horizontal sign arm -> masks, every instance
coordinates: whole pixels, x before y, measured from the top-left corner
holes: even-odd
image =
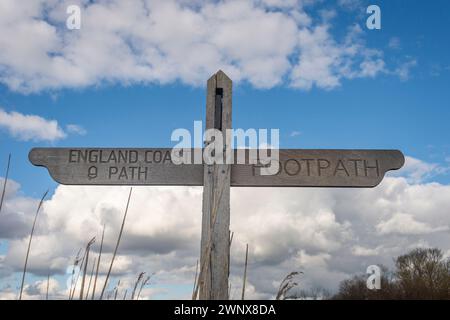
[[[273,175],[261,174],[265,167],[256,150],[239,150],[234,150],[234,159],[231,169],[231,186],[238,187],[373,187],[379,184],[387,171],[400,169],[404,163],[404,155],[399,150],[338,150],[316,149],[279,149],[279,158],[273,162],[276,168]],[[54,180],[62,184],[73,185],[142,185],[203,186],[203,163],[194,164],[175,164],[172,160],[172,148],[35,148],[30,151],[29,158],[34,165],[46,167]],[[184,149],[184,159],[191,163],[202,159],[202,149]],[[238,156],[243,154],[244,158]]]

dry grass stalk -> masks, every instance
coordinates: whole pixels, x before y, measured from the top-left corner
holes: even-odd
[[[231,247],[234,235],[234,232],[229,231],[229,245],[228,258],[228,262],[230,262],[230,259]],[[230,274],[230,263],[228,263],[228,277]],[[229,296],[229,291],[228,293],[228,298]]]
[[[245,291],[247,275],[248,257],[248,245],[247,243],[246,248],[245,264],[244,271],[243,284],[242,291],[241,300],[244,300],[245,298]]]
[[[133,188],[130,188],[130,190],[123,219],[121,227],[117,241],[113,255],[110,266],[108,272],[106,276],[105,282],[100,296],[100,300],[102,300],[105,291],[107,286],[110,275],[113,265],[117,252],[121,239],[126,219]]]
[[[104,224],[103,228],[101,242],[99,252],[98,260],[97,265],[95,278],[93,288],[92,296],[92,300],[94,300],[96,291],[96,285],[97,283],[99,270],[101,258],[103,246],[104,239],[105,229],[106,226]]]
[[[138,294],[136,300],[139,300],[140,295],[144,286],[148,284],[150,280],[155,273],[153,273],[149,276],[143,281],[141,283],[140,290],[139,288]]]
[[[230,230],[229,235],[230,233],[229,242],[229,247],[230,249],[228,253],[228,261],[230,261],[230,259],[231,247],[234,235],[234,232],[231,232]],[[228,295],[227,293],[228,300],[231,300],[231,283],[229,283],[228,290]],[[228,266],[228,276],[230,276],[230,263]]]
[[[193,287],[192,296],[194,295],[198,280],[198,274],[199,260],[197,259],[196,265],[196,269],[194,279],[194,283]]]
[[[85,253],[86,251],[85,258],[84,267],[81,286],[80,293],[80,297],[79,295],[80,300],[83,300],[84,296],[84,292],[85,282],[87,271],[87,267],[89,262],[89,258],[90,248],[95,241],[95,237],[93,237],[88,243],[86,246]]]
[[[27,250],[24,265],[22,278],[20,291],[19,296],[19,300],[23,299],[22,298],[24,284],[28,261],[31,245],[38,216],[40,210],[42,206],[43,202],[49,191],[50,190],[47,190],[42,197],[40,201],[37,209],[36,212],[31,231]]]
[[[73,289],[71,293],[70,300],[73,300],[73,298],[75,294],[79,278],[82,271],[81,270],[82,266],[83,267],[86,255],[86,251],[84,251],[82,259],[81,258],[80,269],[78,271],[74,284]]]
[[[114,293],[115,291],[114,296],[114,300],[117,300],[118,291],[120,286],[120,280],[119,278],[117,286],[115,288]]]
[[[90,274],[89,283],[88,281],[88,286],[85,298],[85,300],[88,300],[92,281],[95,268],[96,264],[96,258],[94,258],[91,271]]]
[[[131,300],[134,300],[137,287],[140,281],[142,280],[145,273],[146,272],[140,272],[138,276],[133,289],[131,297]]]
[[[72,289],[74,284],[75,270],[77,265],[79,264],[80,260],[80,256],[82,249],[81,247],[77,253],[76,257],[75,257],[73,266],[71,278],[71,284],[69,290],[69,299],[71,299],[72,293]]]
[[[49,286],[50,274],[49,272],[47,279],[46,294],[46,300],[50,299],[49,298]]]
[[[11,154],[9,154],[7,165],[7,167],[4,182],[2,193],[0,201],[0,214],[3,205],[4,197],[5,195],[8,178],[10,166],[11,156]]]
[[[293,280],[295,280],[294,278],[300,274],[304,273],[302,272],[292,272],[286,276],[281,283],[278,292],[276,296],[276,300],[280,300],[285,298],[287,292],[294,287],[298,285],[299,284]]]

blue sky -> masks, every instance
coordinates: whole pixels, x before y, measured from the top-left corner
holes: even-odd
[[[5,125],[0,125],[0,168],[2,177],[9,152],[13,158],[9,178],[21,184],[18,196],[38,198],[44,190],[57,188],[45,169],[34,167],[28,161],[27,154],[32,147],[41,146],[64,147],[68,146],[105,147],[168,147],[173,145],[169,138],[173,130],[179,128],[192,129],[194,120],[205,120],[205,77],[222,67],[226,73],[238,75],[233,90],[233,128],[280,128],[280,147],[285,148],[349,148],[400,149],[405,154],[441,169],[424,182],[437,182],[445,186],[450,183],[449,167],[450,163],[450,39],[448,35],[448,17],[450,2],[443,0],[428,1],[374,1],[382,9],[382,30],[370,30],[365,27],[367,1],[337,1],[305,5],[304,10],[314,22],[306,30],[314,30],[314,25],[327,24],[329,37],[338,45],[343,43],[352,26],[360,25],[357,41],[362,45],[357,50],[369,50],[365,54],[351,56],[357,64],[369,54],[369,59],[383,59],[384,67],[373,76],[340,76],[341,69],[332,71],[338,78],[340,84],[327,87],[314,80],[311,88],[298,87],[292,84],[289,68],[279,73],[276,83],[267,85],[271,80],[270,72],[264,74],[268,79],[264,86],[257,85],[258,81],[243,66],[246,61],[228,65],[242,67],[239,72],[224,68],[235,56],[216,66],[211,62],[199,77],[197,65],[191,70],[166,78],[152,75],[149,80],[131,73],[123,77],[100,72],[80,83],[55,76],[23,71],[15,64],[0,55],[0,108],[9,113],[14,111],[24,115],[36,115],[48,120],[56,120],[59,127],[67,133],[67,137],[50,141],[43,139],[26,141],[13,137]],[[296,67],[298,56],[304,49],[300,46],[286,51],[286,56],[292,68]],[[85,134],[68,133],[67,126],[75,124],[85,130]],[[33,88],[29,91],[13,84],[14,77]],[[290,7],[262,9],[268,11],[290,12]],[[41,18],[52,26],[60,18]],[[9,251],[4,241],[0,247],[0,255]],[[335,14],[330,20],[324,20],[324,11]],[[373,56],[368,52],[373,49],[380,52]],[[63,56],[68,52],[65,48],[58,52]],[[111,64],[111,70],[120,69],[117,65]],[[282,34],[270,39],[284,39]],[[115,51],[109,51],[108,55],[115,57]],[[274,63],[268,58],[264,65]],[[275,40],[270,47],[279,46]],[[40,53],[36,51],[36,64]],[[8,32],[1,32],[0,39]]]
[[[381,75],[374,79],[344,80],[340,87],[331,90],[313,89],[309,91],[294,89],[281,84],[269,90],[255,89],[247,83],[235,83],[233,101],[233,127],[238,128],[279,128],[281,132],[281,147],[298,148],[398,148],[406,154],[426,161],[444,164],[450,155],[450,127],[447,122],[450,117],[450,92],[448,88],[450,77],[450,42],[446,36],[447,28],[445,16],[450,7],[447,1],[434,1],[431,6],[419,1],[383,1],[382,6],[382,30],[365,30],[364,39],[368,46],[384,50],[385,59],[394,63],[408,57],[417,60],[417,65],[411,69],[409,78],[403,81],[390,75]],[[22,183],[23,191],[35,195],[52,183],[43,169],[33,168],[25,157],[32,146],[139,146],[144,147],[171,146],[170,135],[175,128],[192,128],[194,120],[204,120],[205,91],[203,87],[192,87],[177,82],[169,85],[128,85],[101,83],[95,87],[55,90],[49,89],[42,92],[27,94],[14,92],[4,85],[0,85],[0,105],[4,110],[37,115],[50,119],[55,119],[62,125],[79,124],[87,131],[87,135],[73,136],[52,143],[15,141],[3,129],[1,137],[0,166],[5,167],[8,153],[13,153],[12,178]],[[332,31],[338,37],[352,22],[364,25],[365,16],[359,18],[354,11],[345,12],[337,19]],[[393,38],[400,39],[399,48],[389,48],[389,41]],[[302,133],[294,137],[289,136],[295,131]],[[439,177],[439,181],[450,181],[446,177]],[[334,8],[330,4],[324,8]]]

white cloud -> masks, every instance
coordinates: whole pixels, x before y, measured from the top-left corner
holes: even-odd
[[[358,256],[375,256],[379,254],[380,252],[380,247],[372,248],[367,248],[357,245],[353,247],[352,250],[353,255]]]
[[[388,47],[391,49],[400,49],[401,45],[400,40],[398,37],[393,37],[389,39]]]
[[[310,1],[280,1],[276,0],[254,1],[197,1],[193,3],[180,0],[150,1],[80,1],[82,22],[81,30],[68,30],[64,27],[67,16],[65,8],[74,1],[38,0],[31,4],[9,0],[3,0],[0,9],[0,81],[12,90],[28,92],[69,87],[82,87],[104,83],[156,83],[163,84],[178,81],[191,85],[203,85],[205,80],[218,69],[224,70],[235,82],[246,81],[258,88],[268,88],[279,85],[290,79],[290,86],[308,90],[314,85],[320,88],[331,89],[339,85],[342,78],[373,77],[381,73],[385,66],[380,53],[369,49],[352,30],[350,39],[337,41],[330,31],[332,27],[328,18],[321,22],[316,22],[308,11]],[[409,67],[405,65],[397,71],[404,79]]]
[[[405,165],[398,171],[389,173],[390,175],[395,176],[401,176],[405,177],[409,181],[413,183],[419,183],[430,180],[432,178],[438,175],[447,173],[449,171],[449,167],[440,165],[436,163],[429,163],[406,155],[405,160]]]
[[[4,202],[0,214],[0,238],[7,238],[11,239],[16,238],[22,238],[29,234],[30,228],[32,221],[32,217],[38,203],[38,200],[30,197],[26,197],[20,194],[20,184],[10,179],[9,179],[6,186]],[[4,182],[4,178],[0,178],[0,184],[3,189]]]
[[[67,137],[65,133],[59,126],[57,120],[48,120],[36,115],[25,115],[15,111],[9,112],[0,109],[0,128],[6,129],[10,135],[20,140],[27,141],[31,140],[34,141],[53,141]]]
[[[78,125],[74,124],[68,124],[66,127],[67,132],[69,133],[81,135],[86,135],[87,133],[87,131],[82,127]]]
[[[372,78],[376,77],[379,73],[385,71],[385,62],[381,59],[377,59],[375,60],[366,60],[362,62],[361,61],[360,67],[361,71],[360,72],[360,77],[365,77]]]
[[[301,132],[296,130],[295,130],[290,133],[290,137],[295,137],[301,135]]]
[[[301,281],[303,287],[324,287],[333,291],[341,280],[355,273],[365,272],[365,268],[371,264],[391,265],[393,258],[418,245],[436,246],[448,252],[450,240],[448,209],[450,205],[450,186],[436,183],[414,182],[401,177],[388,177],[375,189],[249,188],[231,189],[231,229],[234,233],[231,255],[231,274],[234,291],[239,292],[245,254],[245,245],[249,243],[249,259],[248,298],[272,298],[282,278],[292,271],[304,271]],[[118,278],[131,283],[140,271],[156,272],[154,284],[146,297],[154,297],[157,293],[167,297],[189,298],[199,252],[201,220],[201,188],[185,187],[138,187],[134,189],[122,240],[114,270],[114,286]],[[98,251],[101,228],[106,223],[104,254],[100,270],[103,277],[111,257],[126,201],[128,187],[110,187],[64,186],[60,185],[45,203],[39,219],[29,261],[29,272],[41,276],[63,274],[78,250],[94,235],[98,238],[92,249],[93,258]],[[14,270],[21,272],[27,237],[38,199],[22,198],[18,184],[9,188],[0,221],[2,237],[8,239],[8,249],[0,265],[0,277],[7,280]],[[15,221],[11,217],[19,210],[23,218]],[[180,289],[173,292],[173,285]]]
[[[30,284],[25,284],[22,296],[22,299],[27,300],[45,300],[47,295],[47,286],[49,299],[63,299],[67,298],[67,296],[60,286],[58,281],[54,278],[49,278],[47,284],[47,279],[43,280],[37,280]],[[10,286],[5,289],[0,291],[0,300],[14,300],[18,299],[18,292]]]
[[[299,4],[299,0],[260,0],[262,4],[263,4],[269,7],[280,8],[291,8],[296,6]]]
[[[361,0],[338,0],[338,4],[342,7],[346,9],[351,10],[361,9],[365,8],[363,5]]]
[[[376,227],[377,231],[382,235],[394,233],[403,234],[410,234],[414,235],[419,234],[424,234],[448,230],[447,226],[434,227],[434,228],[427,224],[422,222],[416,221],[411,215],[403,213],[397,213],[388,220],[380,222]]]
[[[341,43],[336,42],[329,31],[331,26],[327,24],[323,24],[310,29],[306,28],[299,30],[299,34],[298,38],[300,51],[298,62],[294,67],[290,76],[292,81],[290,86],[303,89],[308,90],[315,86],[326,89],[332,89],[341,85],[341,80],[368,77],[372,78],[385,71],[385,63],[382,58],[382,53],[377,50],[373,50],[366,48],[361,38],[363,32],[361,28],[356,25],[350,28],[344,41]]]
[[[417,60],[412,58],[409,59],[409,60],[403,63],[397,68],[395,69],[394,74],[398,76],[401,79],[399,80],[405,81],[409,80],[409,79],[411,75],[411,69],[415,67],[417,64]]]
[[[66,138],[68,134],[75,134],[84,135],[87,133],[85,129],[78,125],[72,124],[66,126],[67,133],[62,129],[56,120],[49,120],[37,115],[30,115],[24,114],[14,111],[9,112],[0,108],[0,129],[4,129],[13,137],[22,141],[48,141],[52,142],[58,140]]]

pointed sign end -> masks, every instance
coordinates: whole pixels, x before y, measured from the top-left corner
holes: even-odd
[[[225,73],[225,72],[220,69],[217,72],[211,76],[208,81],[210,81],[214,79],[216,81],[220,79],[220,80],[225,81],[232,82],[232,81]]]

